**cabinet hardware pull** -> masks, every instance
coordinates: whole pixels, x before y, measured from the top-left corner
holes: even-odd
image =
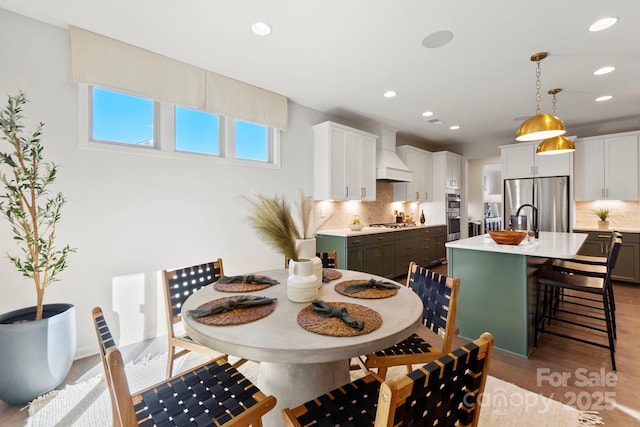
[[[416,191],[416,198],[418,201],[419,197],[419,193],[420,192]]]
[[[365,187],[361,187],[361,197],[366,197],[366,189]]]
[[[348,186],[345,186],[345,196],[347,196],[348,198],[349,194],[349,190]]]

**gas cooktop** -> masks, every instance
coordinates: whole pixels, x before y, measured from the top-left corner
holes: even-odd
[[[414,223],[380,223],[378,224],[372,224],[368,225],[371,227],[392,228],[401,228],[414,227],[417,225]]]

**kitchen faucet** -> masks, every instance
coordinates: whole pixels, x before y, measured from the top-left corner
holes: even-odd
[[[539,237],[538,222],[538,215],[537,208],[531,204],[523,204],[517,209],[516,216],[519,216],[521,209],[525,207],[531,207],[532,209],[533,215],[532,226],[532,230],[536,239]]]

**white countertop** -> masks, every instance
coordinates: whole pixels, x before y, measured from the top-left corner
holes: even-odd
[[[445,224],[435,224],[431,225],[419,225],[397,228],[373,227],[365,226],[362,230],[354,231],[347,227],[338,229],[324,229],[318,230],[317,234],[322,235],[345,237],[373,234],[392,232],[400,232],[410,230],[429,228],[430,227],[445,226]]]
[[[448,242],[444,245],[448,248],[453,248],[512,254],[517,254],[550,258],[562,258],[566,259],[574,257],[586,239],[588,235],[583,233],[544,232],[540,231],[538,239],[526,239],[518,245],[498,245],[487,234],[459,240]]]

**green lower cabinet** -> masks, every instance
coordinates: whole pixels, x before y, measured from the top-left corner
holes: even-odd
[[[430,266],[443,261],[446,257],[445,247],[446,233],[446,226],[433,226],[424,228],[408,228],[380,233],[358,235],[349,237],[317,234],[316,239],[316,247],[318,252],[328,252],[336,250],[338,254],[338,268],[365,272],[388,278],[397,278],[407,274],[409,263],[413,261],[423,266]]]
[[[460,289],[456,319],[456,323],[459,327],[459,335],[466,339],[475,339],[485,332],[490,332],[495,336],[495,347],[526,358],[532,349],[535,306],[534,291],[535,278],[527,267],[527,256],[453,248],[449,248],[448,276],[460,278]]]

